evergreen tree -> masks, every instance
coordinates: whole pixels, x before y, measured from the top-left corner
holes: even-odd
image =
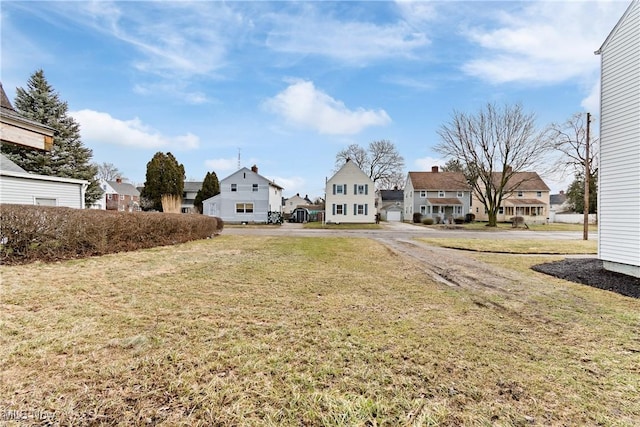
[[[141,196],[149,201],[153,210],[163,211],[167,211],[166,206],[163,206],[163,198],[172,197],[173,199],[182,198],[184,187],[185,173],[184,166],[178,163],[174,156],[170,152],[166,154],[158,151],[147,165],[146,179]]]
[[[81,140],[78,122],[68,115],[68,104],[60,100],[59,96],[47,81],[42,70],[38,70],[30,78],[27,83],[27,89],[17,88],[17,95],[13,105],[16,111],[24,117],[50,127],[54,129],[53,147],[50,152],[41,151],[11,144],[2,144],[1,149],[3,154],[26,171],[44,175],[86,180],[90,183],[85,194],[85,203],[87,207],[93,204],[102,194],[97,177],[97,167],[91,162],[92,156],[92,150],[84,146]]]
[[[203,213],[203,201],[208,199],[220,193],[220,186],[219,181],[215,172],[207,172],[203,182],[202,188],[198,192],[195,199],[194,204],[197,209],[199,213]]]
[[[580,213],[584,213],[584,173],[581,172],[577,174],[574,181],[570,185],[567,191],[567,198],[573,207],[574,211]],[[597,186],[598,176],[596,171],[594,174],[590,176],[589,187],[589,213],[597,213]]]

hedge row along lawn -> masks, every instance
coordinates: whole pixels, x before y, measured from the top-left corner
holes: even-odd
[[[64,425],[164,425],[168,426],[309,425],[419,425],[442,426],[475,425],[602,425],[631,426],[640,424],[640,301],[555,279],[529,270],[527,266],[541,261],[535,256],[491,255],[491,262],[512,265],[530,286],[516,294],[522,306],[516,311],[500,310],[499,296],[436,284],[411,261],[392,254],[381,244],[362,238],[329,238],[222,236],[211,240],[53,264],[0,267],[2,279],[0,322],[0,410],[2,414],[22,413],[48,416]]]

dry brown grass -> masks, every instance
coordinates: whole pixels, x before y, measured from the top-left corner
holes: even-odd
[[[504,253],[515,254],[565,254],[569,255],[584,254],[597,254],[597,240],[557,240],[535,239],[490,239],[468,238],[418,238],[419,241],[429,244],[448,248],[482,252]]]
[[[486,260],[521,271],[522,281],[508,307],[501,306],[500,296],[435,284],[410,261],[391,255],[384,246],[366,239],[222,236],[212,240],[62,263],[0,268],[2,276],[0,339],[0,415],[10,410],[47,411],[64,425],[293,425],[604,425],[631,426],[640,424],[640,337],[640,301],[550,278],[526,269],[532,258],[493,255]]]

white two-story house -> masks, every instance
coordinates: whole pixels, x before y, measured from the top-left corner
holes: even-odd
[[[251,169],[244,167],[220,181],[220,194],[203,201],[203,215],[220,217],[224,221],[230,223],[265,223],[274,222],[282,216],[282,195],[283,187],[257,173],[259,169],[254,165]]]
[[[346,163],[327,181],[325,190],[326,194],[325,212],[327,223],[375,223],[376,210],[375,205],[375,193],[374,182],[353,162],[347,159]]]

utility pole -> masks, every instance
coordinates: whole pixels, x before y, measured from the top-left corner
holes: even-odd
[[[588,240],[589,218],[589,213],[590,199],[589,195],[590,191],[590,130],[591,114],[587,111],[586,130],[585,152],[584,165],[585,169],[584,192],[583,227],[583,240]]]

